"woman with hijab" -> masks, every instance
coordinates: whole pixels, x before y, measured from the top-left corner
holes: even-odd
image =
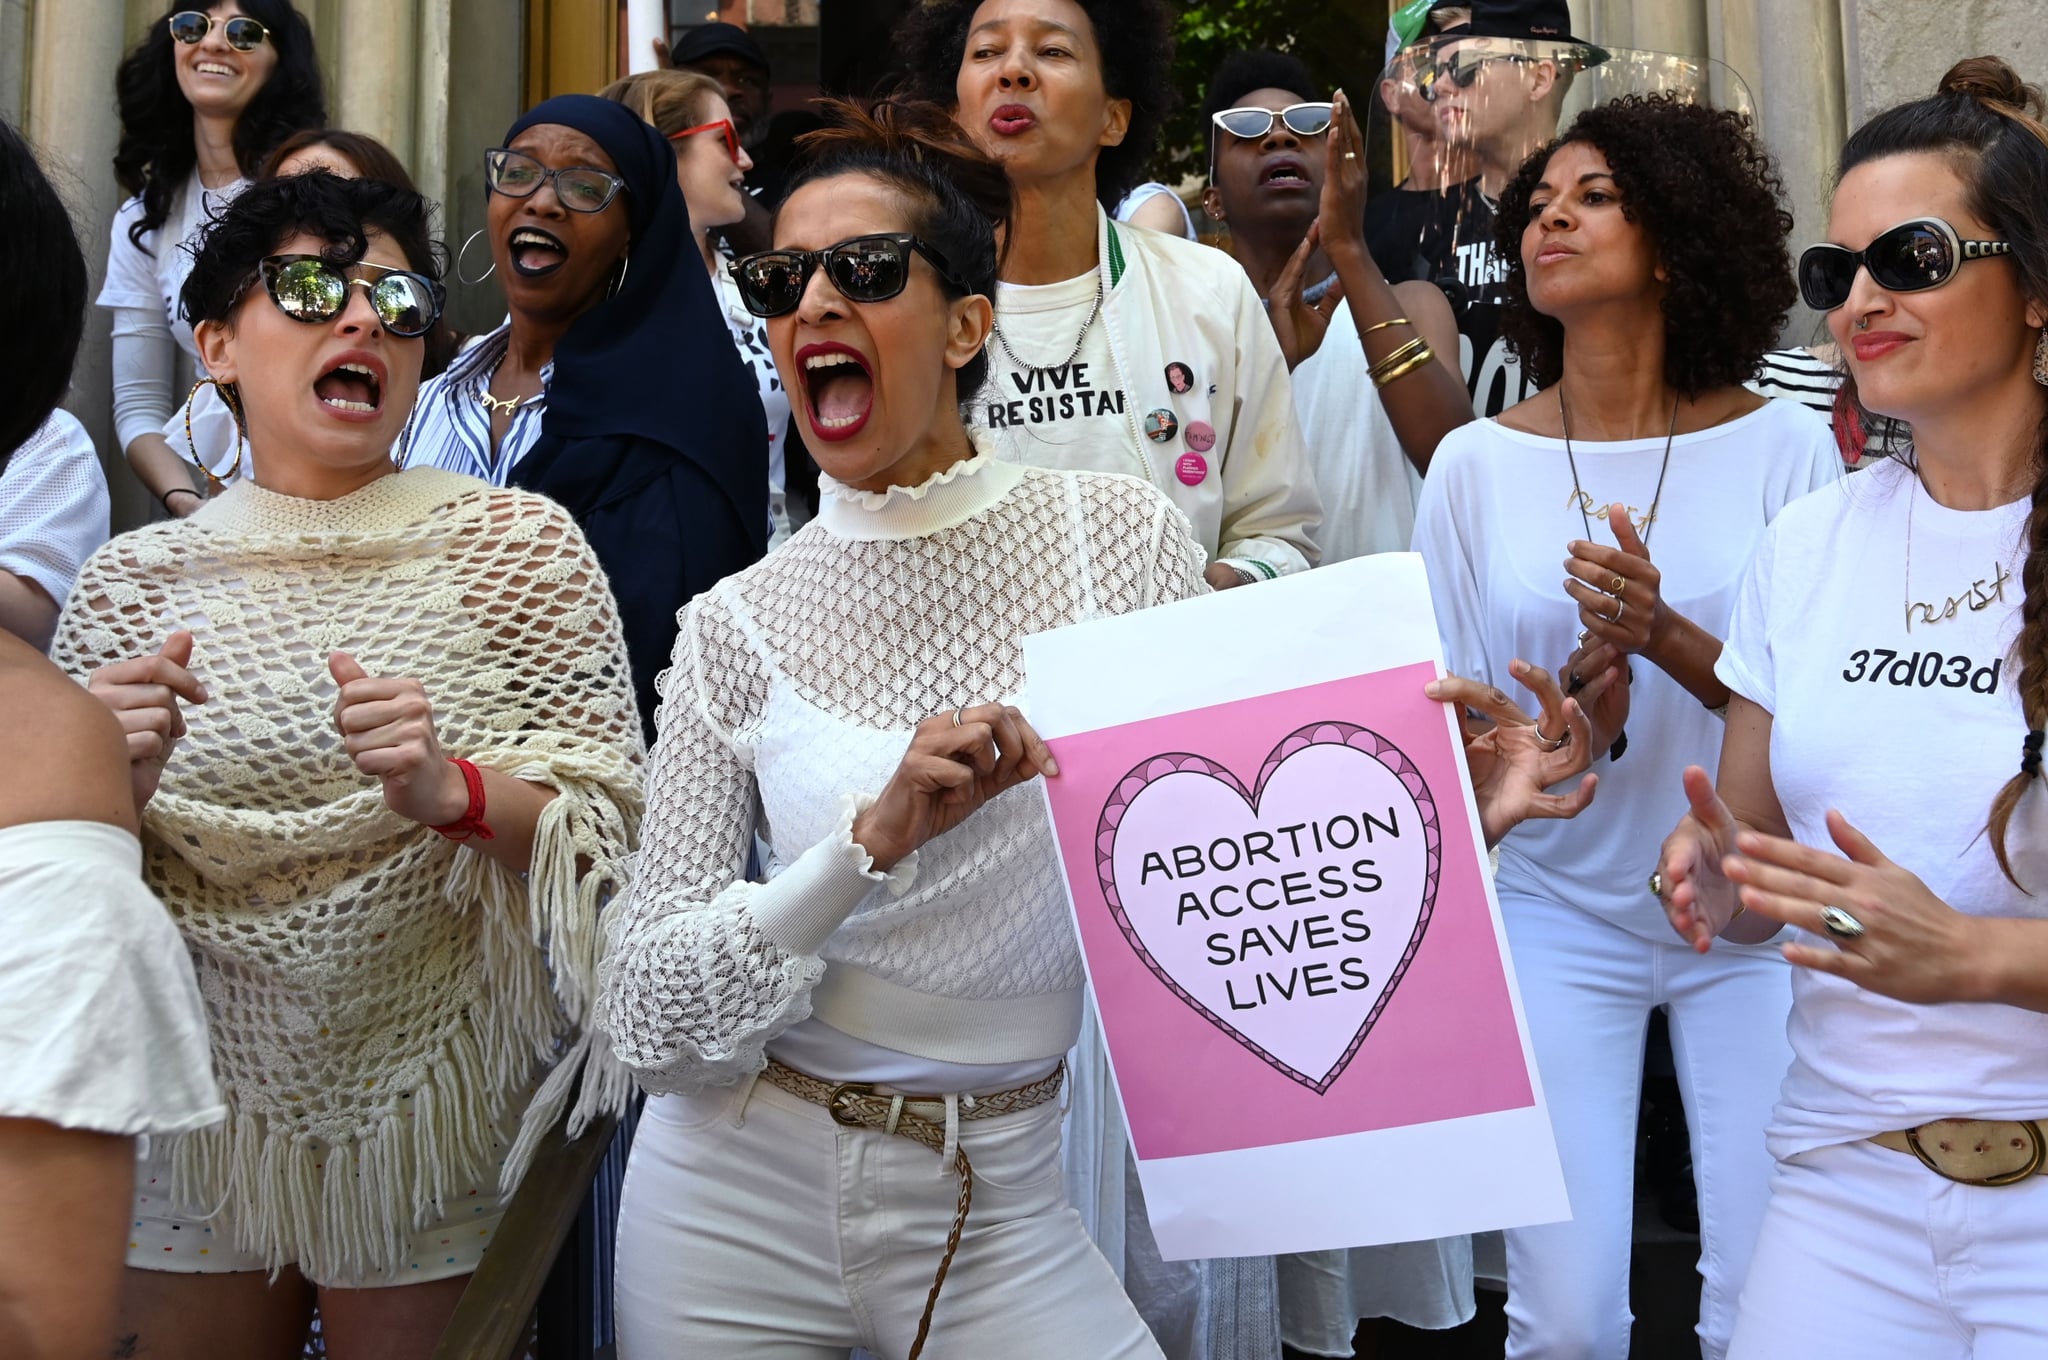
[[[407,465],[440,467],[543,493],[571,511],[605,569],[619,603],[645,735],[653,735],[656,676],[668,660],[680,607],[711,584],[758,559],[766,549],[768,522],[767,428],[752,376],[730,341],[707,273],[695,257],[689,218],[668,140],[624,106],[587,94],[546,100],[512,125],[502,146],[485,153],[490,250],[508,302],[510,318],[423,389],[407,442]]]
[[[768,345],[765,321],[749,312],[727,270],[731,259],[719,248],[714,232],[744,220],[749,200],[744,176],[755,166],[737,135],[734,113],[718,80],[702,72],[678,69],[642,72],[613,83],[600,96],[626,106],[661,133],[674,148],[677,178],[688,209],[695,251],[708,272],[735,346],[755,376],[768,430],[769,498],[773,527],[770,546],[778,546],[808,515],[792,522],[786,477],[786,454],[793,443],[803,458],[801,442],[792,439],[791,403],[775,369]]]

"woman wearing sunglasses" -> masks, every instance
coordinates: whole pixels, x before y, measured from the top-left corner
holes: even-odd
[[[1243,271],[1215,252],[1165,234],[1122,229],[1105,214],[1141,176],[1170,99],[1171,26],[1163,0],[939,0],[912,8],[898,37],[915,92],[953,110],[962,128],[1005,167],[1017,192],[1018,212],[1007,238],[987,390],[967,394],[1003,457],[1037,466],[1119,472],[1144,477],[1186,512],[1210,560],[1205,574],[1212,587],[1226,588],[1306,569],[1318,559],[1311,534],[1320,517],[1313,476],[1303,453],[1281,353]],[[1165,375],[1175,362],[1193,370],[1192,390],[1176,394]]]
[[[325,125],[326,113],[311,27],[287,0],[225,0],[213,6],[182,4],[151,25],[147,36],[122,63],[115,79],[123,133],[113,162],[116,178],[130,197],[114,218],[100,305],[113,312],[114,415],[117,437],[137,478],[170,515],[190,515],[206,494],[194,487],[194,462],[216,483],[247,473],[233,464],[234,419],[212,386],[193,387],[207,376],[188,325],[178,316],[179,293],[191,265],[190,244],[204,224],[256,176],[270,150],[296,130]]]
[[[433,469],[399,472],[391,460],[442,300],[425,201],[391,185],[314,173],[253,185],[206,234],[181,299],[209,369],[234,391],[252,472],[190,518],[124,534],[90,560],[60,626],[55,657],[120,719],[143,833],[145,877],[180,927],[207,997],[213,1062],[229,1106],[225,1125],[155,1143],[137,1172],[122,1338],[136,1355],[278,1360],[299,1354],[316,1291],[327,1353],[341,1360],[427,1356],[534,1148],[582,1082],[571,1130],[627,1094],[622,1075],[587,1037],[602,896],[614,882],[639,809],[639,743],[620,627],[597,562],[560,506]]]
[[[755,164],[740,142],[722,84],[715,78],[692,70],[648,71],[614,83],[601,96],[625,105],[665,136],[676,152],[676,175],[686,203],[697,256],[703,260],[737,351],[754,374],[768,430],[769,509],[773,525],[769,546],[779,546],[809,515],[807,507],[796,506],[794,523],[786,483],[786,455],[791,443],[791,403],[776,373],[767,342],[765,323],[747,309],[725,268],[730,262],[713,240],[716,229],[744,220],[748,198],[744,176]],[[798,441],[797,457],[806,458]]]
[[[1793,926],[1792,1064],[1766,1132],[1777,1167],[1730,1354],[1748,1360],[1892,1355],[1984,1360],[2048,1353],[2039,1266],[2048,1250],[2048,920],[2048,810],[2040,786],[2048,694],[2048,137],[2042,95],[1994,56],[1958,63],[1933,96],[1878,114],[1844,146],[1826,242],[1801,257],[1799,284],[1842,350],[1853,408],[1868,416],[1876,462],[1850,481],[1791,506],[1768,532],[1743,589],[1718,672],[1733,694],[1716,785],[1699,768],[1685,772],[1692,812],[1666,844],[1659,875],[1672,922],[1694,947],[1713,952]]]
[[[1590,705],[1602,807],[1574,822],[1523,826],[1504,840],[1496,883],[1573,1212],[1572,1221],[1507,1233],[1509,1356],[1627,1357],[1635,1150],[1646,1034],[1653,1009],[1665,1008],[1690,1135],[1701,1225],[1700,1350],[1711,1360],[1724,1355],[1771,1168],[1760,1137],[1786,1057],[1787,968],[1772,950],[1734,949],[1705,960],[1678,946],[1645,885],[1679,801],[1679,772],[1718,750],[1729,688],[1713,674],[1742,572],[1780,507],[1841,475],[1825,423],[1793,402],[1769,402],[1744,388],[1795,297],[1778,177],[1745,117],[1663,96],[1627,96],[1590,109],[1510,178],[1499,203],[1497,251],[1509,262],[1502,327],[1538,395],[1445,436],[1423,486],[1413,541],[1426,562],[1451,669],[1496,678],[1501,657],[1556,657],[1569,690],[1606,673],[1623,680]],[[1545,739],[1577,740],[1546,724]]]
[[[992,439],[964,422],[964,396],[982,380],[1009,182],[935,105],[884,103],[867,112],[839,105],[775,218],[774,249],[739,259],[733,273],[748,307],[768,320],[771,345],[824,471],[822,513],[775,555],[722,583],[687,609],[668,680],[638,869],[609,936],[599,1023],[651,1097],[636,1139],[620,1222],[618,1304],[621,1356],[841,1357],[856,1344],[880,1355],[1158,1357],[1159,1350],[1067,1204],[1060,1164],[1061,1059],[1079,1032],[1083,978],[1043,804],[1029,781],[1058,767],[1017,709],[1023,636],[1089,616],[1123,613],[1202,592],[1202,553],[1168,498],[1130,477],[1026,468],[996,458]],[[1571,755],[1539,769],[1533,736],[1479,749],[1484,819],[1569,815],[1591,795],[1538,793],[1576,774]],[[1584,722],[1547,677],[1530,675],[1556,721]],[[1447,701],[1481,697],[1484,687],[1454,681],[1431,691]],[[748,879],[756,835],[768,844],[766,882]],[[1504,709],[1512,734],[1535,727]]]
[[[487,236],[510,318],[424,389],[407,442],[409,465],[435,466],[544,493],[570,509],[602,562],[619,603],[644,731],[652,742],[657,675],[670,656],[678,610],[693,596],[762,555],[769,535],[766,423],[754,380],[732,342],[695,244],[670,141],[621,104],[587,94],[548,99],[513,124],[502,146],[486,152]]]

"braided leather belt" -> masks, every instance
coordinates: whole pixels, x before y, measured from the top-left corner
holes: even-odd
[[[1914,1156],[1938,1176],[1966,1185],[1994,1187],[2018,1184],[2035,1175],[2048,1175],[2048,1139],[2044,1139],[2042,1120],[1998,1121],[1947,1119],[1904,1130],[1881,1133],[1868,1139],[1877,1145]]]
[[[849,1128],[870,1128],[914,1140],[943,1156],[948,1144],[948,1097],[879,1093],[873,1083],[835,1083],[806,1074],[770,1057],[760,1078],[803,1100],[824,1107],[836,1122]],[[954,1170],[959,1181],[959,1196],[942,1255],[918,1325],[908,1360],[919,1360],[928,1335],[935,1306],[963,1234],[972,1201],[972,1167],[958,1134],[951,1138]],[[985,1096],[953,1096],[957,1122],[980,1120],[1029,1110],[1057,1098],[1065,1077],[1064,1061],[1051,1074],[1033,1083]]]

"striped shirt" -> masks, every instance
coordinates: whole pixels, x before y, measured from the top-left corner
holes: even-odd
[[[510,472],[538,439],[554,369],[551,361],[541,369],[542,394],[520,402],[495,453],[491,443],[491,413],[482,403],[492,375],[509,348],[509,321],[470,346],[443,372],[422,387],[407,436],[406,467],[435,467],[473,476],[497,486],[505,486]]]
[[[1835,365],[1802,348],[1766,352],[1758,374],[1746,386],[1767,397],[1793,400],[1824,415],[1831,417],[1835,395],[1844,378]]]

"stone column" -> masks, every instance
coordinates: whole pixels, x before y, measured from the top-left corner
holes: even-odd
[[[122,196],[111,173],[111,160],[120,132],[113,94],[114,75],[131,34],[123,0],[37,0],[28,11],[28,67],[25,85],[25,129],[71,210],[89,269],[88,313],[67,407],[91,433],[107,470],[116,530],[142,522],[155,508],[130,471],[114,434],[112,417],[110,316],[91,304],[104,278],[110,222]]]

